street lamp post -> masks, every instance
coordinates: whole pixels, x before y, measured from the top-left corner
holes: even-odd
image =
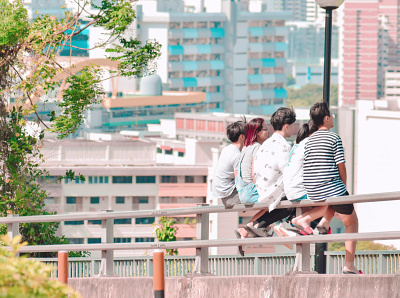
[[[332,29],[332,15],[333,10],[337,9],[345,0],[316,0],[317,4],[326,11],[325,24],[325,38],[324,61],[324,70],[323,93],[323,99],[330,105],[330,88],[331,66],[331,51]],[[325,251],[327,251],[327,243],[317,243],[315,246],[315,271],[322,274],[326,273],[326,260]]]
[[[332,14],[333,10],[337,9],[345,0],[316,0],[317,4],[322,8],[326,10],[325,25],[325,39],[324,62],[324,77],[323,94],[323,98],[329,105],[330,101],[330,88],[331,66],[331,51],[332,29]]]

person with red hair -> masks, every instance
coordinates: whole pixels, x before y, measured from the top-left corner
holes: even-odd
[[[261,118],[255,118],[247,123],[244,145],[245,146],[242,150],[239,162],[237,175],[235,181],[241,203],[245,204],[258,202],[258,198],[259,196],[256,187],[253,173],[254,163],[254,157],[262,143],[269,137],[267,123]],[[248,233],[243,227],[235,231],[235,233],[238,238],[247,238]],[[239,251],[242,256],[245,254],[242,246],[239,246]]]

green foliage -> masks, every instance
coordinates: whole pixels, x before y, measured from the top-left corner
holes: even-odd
[[[70,76],[67,81],[69,87],[63,91],[63,100],[58,105],[64,113],[53,119],[54,123],[51,129],[51,131],[58,133],[58,137],[61,139],[76,131],[77,129],[82,123],[86,112],[93,104],[100,103],[101,97],[104,93],[101,85],[100,70],[91,65],[90,67],[85,67],[82,71],[75,75]]]
[[[24,1],[18,0],[11,2],[7,0],[0,0],[0,9],[1,13],[0,24],[0,49],[6,46],[14,46],[24,41],[28,34],[29,30],[29,25],[27,12],[23,5]]]
[[[290,86],[295,85],[296,81],[292,74],[287,74],[287,79],[286,86]]]
[[[286,103],[289,108],[291,106],[296,107],[309,107],[323,98],[323,86],[314,84],[308,84],[299,89],[287,88],[288,96]],[[330,105],[335,107],[338,103],[338,85],[331,85],[330,94]]]
[[[374,250],[396,250],[395,246],[391,245],[387,245],[370,241],[358,241],[357,244],[356,249],[357,251]],[[345,247],[344,242],[330,242],[328,250],[331,251],[345,251]]]
[[[91,15],[88,17],[96,21],[95,26],[104,28],[107,30],[111,31],[111,36],[118,36],[124,32],[133,21],[135,17],[135,13],[130,2],[131,1],[115,0],[103,0],[100,6],[92,4],[94,8],[100,9],[100,13],[95,15]]]
[[[192,225],[196,224],[196,218],[193,218],[185,217],[183,223],[184,224],[188,224]]]
[[[177,228],[173,227],[174,222],[173,218],[167,217],[160,217],[159,220],[159,224],[155,230],[156,235],[157,239],[161,242],[174,241],[176,241],[176,236]],[[176,249],[166,249],[166,255],[169,256],[178,255],[178,250]]]
[[[44,209],[44,200],[48,195],[40,187],[38,180],[49,175],[46,171],[40,169],[39,165],[44,162],[41,150],[45,129],[39,129],[35,135],[29,135],[24,128],[34,115],[37,123],[58,135],[59,140],[77,131],[84,120],[85,114],[92,106],[101,102],[104,93],[101,87],[101,68],[95,64],[75,72],[73,68],[67,68],[56,59],[61,50],[77,48],[71,43],[73,38],[90,26],[105,28],[105,41],[91,48],[107,47],[117,57],[109,58],[120,62],[114,76],[140,76],[153,72],[151,64],[160,54],[160,45],[152,40],[143,46],[136,40],[126,41],[123,37],[135,18],[131,0],[103,0],[96,15],[89,15],[91,22],[82,25],[80,19],[92,1],[84,0],[76,0],[77,13],[65,10],[63,18],[47,15],[36,15],[33,21],[29,22],[27,13],[22,0],[0,0],[0,10],[2,14],[0,21],[0,194],[0,217],[11,213],[23,216],[55,214]],[[56,235],[60,223],[33,223],[20,225],[20,232],[24,240],[31,245],[54,244],[68,243],[65,237]],[[47,128],[37,110],[39,105],[35,101],[42,99],[41,108],[53,110],[50,115],[51,127]],[[46,97],[54,98],[56,93],[61,87],[65,88],[62,92],[61,100],[50,101],[51,107],[45,107],[47,103]],[[72,171],[67,171],[65,178],[73,180],[77,175]],[[10,106],[9,97],[14,97],[16,103]],[[6,233],[6,228],[3,224],[0,228],[0,233]],[[110,48],[115,40],[121,43]],[[77,255],[88,255],[84,251]],[[52,253],[39,256],[52,256]],[[78,179],[85,179],[80,174]]]
[[[50,278],[50,273],[53,268],[38,261],[32,259],[28,259],[24,257],[17,257],[16,254],[20,248],[26,245],[26,241],[20,245],[21,237],[17,235],[14,239],[10,240],[8,236],[3,236],[1,241],[5,244],[10,246],[13,250],[11,251],[5,248],[0,248],[0,296],[5,297],[81,297],[80,294],[70,287],[62,283],[55,279]]]
[[[130,76],[135,76],[142,75],[144,72],[149,73],[153,72],[149,66],[151,61],[158,57],[158,54],[162,46],[155,41],[148,41],[143,47],[138,39],[133,39],[127,40],[124,38],[120,38],[120,45],[114,45],[114,48],[110,48],[106,49],[106,53],[113,53],[114,55],[110,59],[113,61],[120,61],[118,70],[121,75]]]

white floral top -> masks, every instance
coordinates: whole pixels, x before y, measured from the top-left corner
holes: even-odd
[[[255,156],[254,163],[254,176],[256,181],[256,185],[259,196],[258,202],[269,204],[269,211],[272,211],[280,201],[284,195],[283,180],[283,172],[288,160],[291,146],[281,135],[274,133],[271,137],[262,144]]]

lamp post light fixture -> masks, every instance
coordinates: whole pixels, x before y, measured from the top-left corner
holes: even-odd
[[[323,98],[329,105],[330,101],[330,88],[331,66],[331,51],[332,29],[332,11],[338,8],[345,0],[316,0],[316,3],[322,8],[326,10],[325,25],[325,40],[324,63],[324,77],[323,94]]]

